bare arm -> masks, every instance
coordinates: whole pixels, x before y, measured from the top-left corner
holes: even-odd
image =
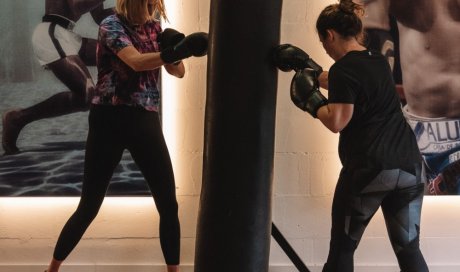
[[[343,130],[350,121],[352,117],[353,113],[354,106],[353,104],[331,103],[318,109],[317,115],[318,119],[330,130],[334,133],[337,133]]]
[[[324,89],[328,90],[328,71],[324,71],[319,75],[318,79],[320,87]]]
[[[102,2],[101,4],[92,10],[91,9],[90,13],[95,22],[99,25],[103,19],[110,15],[114,14],[115,12],[114,8],[112,8],[104,9]]]
[[[352,117],[353,113],[354,106],[353,104],[331,103],[327,105],[320,108],[317,113],[318,119],[330,130],[335,133],[339,132],[348,124]],[[328,71],[323,71],[318,78],[319,83],[321,88],[328,90]]]
[[[160,56],[160,52],[149,53],[145,53],[141,54],[134,46],[127,46],[118,52],[117,56],[125,63],[137,72],[156,69],[164,65],[167,72],[179,78],[184,76],[185,70],[183,63],[181,61],[178,65],[168,64],[164,63]]]
[[[185,72],[185,68],[183,62],[181,61],[178,65],[170,64],[165,65],[164,67],[167,72],[172,75],[176,77],[181,78],[184,76]]]
[[[432,26],[436,17],[435,12],[434,1],[426,0],[407,0],[403,1],[399,0],[390,0],[390,4],[389,9],[390,13],[394,15],[398,21],[400,23],[408,27],[408,28],[412,28],[422,32],[428,31]]]

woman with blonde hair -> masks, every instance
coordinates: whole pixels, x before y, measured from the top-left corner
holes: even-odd
[[[116,14],[109,16],[102,21],[99,28],[97,58],[98,80],[89,115],[89,128],[86,146],[84,169],[84,177],[80,202],[77,209],[64,226],[59,237],[47,272],[58,272],[62,263],[78,243],[86,230],[97,214],[102,203],[112,175],[122,156],[124,149],[128,150],[145,178],[150,189],[160,217],[160,242],[168,272],[179,272],[180,229],[173,171],[170,158],[161,128],[158,112],[160,95],[158,84],[160,69],[162,65],[168,73],[179,78],[184,77],[185,69],[181,60],[193,56],[204,56],[207,51],[207,33],[194,33],[186,37],[173,29],[162,30],[159,21],[155,19],[155,14],[167,19],[163,0],[116,0]]]

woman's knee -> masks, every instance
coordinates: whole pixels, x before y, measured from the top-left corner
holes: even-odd
[[[400,267],[402,272],[428,272],[428,268],[423,256],[421,252],[419,247],[419,243],[418,239],[406,245],[399,250],[396,254]]]
[[[176,200],[174,199],[175,200],[164,201],[159,207],[158,205],[158,210],[160,214],[160,216],[163,215],[177,215],[178,213],[178,204]]]
[[[83,221],[90,222],[94,220],[98,213],[100,209],[100,206],[94,205],[79,205],[73,216],[74,217],[78,218],[78,220]]]

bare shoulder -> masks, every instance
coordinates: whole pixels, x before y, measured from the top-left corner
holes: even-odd
[[[428,31],[432,26],[435,20],[436,14],[437,9],[435,9],[435,5],[441,5],[450,0],[390,0],[390,13],[402,24],[410,28],[418,30],[422,32]]]
[[[73,19],[72,16],[72,11],[67,1],[68,0],[46,0],[45,3],[45,13],[48,14],[55,14],[63,16],[69,19]]]

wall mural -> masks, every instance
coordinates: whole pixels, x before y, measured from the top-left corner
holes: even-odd
[[[95,84],[96,77],[95,58],[95,41],[98,29],[98,24],[107,14],[108,9],[114,6],[114,1],[102,1],[89,0],[87,4],[102,3],[87,13],[79,15],[71,11],[67,5],[63,5],[64,0],[22,0],[0,1],[0,29],[3,44],[0,48],[0,110],[2,114],[2,143],[0,159],[0,196],[80,196],[81,189],[88,112],[82,109],[86,91]],[[114,174],[107,195],[151,195],[143,177],[132,160],[129,152],[125,152],[121,161]],[[42,18],[45,13],[45,1],[53,9],[53,13],[63,16],[53,30],[54,36],[69,42],[58,48],[50,37],[50,27],[49,18]],[[66,61],[52,62],[63,52],[73,56]],[[67,20],[73,15],[75,26]]]
[[[460,36],[460,1],[454,0],[430,0],[416,1],[402,0],[354,0],[365,5],[364,25],[367,30],[367,40],[369,47],[379,50],[387,56],[394,69],[395,80],[397,84],[397,89],[402,101],[404,113],[416,136],[419,147],[426,164],[426,172],[428,180],[426,194],[431,195],[460,195],[460,81],[459,77],[460,65],[460,48],[458,44]]]
[[[65,32],[55,34],[66,36],[74,47],[62,48],[64,52],[86,48],[79,52],[82,63],[75,59],[81,67],[79,76],[70,77],[65,67],[50,64],[46,70],[40,63],[46,63],[55,54],[59,54],[44,30],[38,31],[45,11],[45,1],[59,6],[62,0],[6,0],[0,2],[0,32],[2,36],[2,45],[0,49],[0,110],[2,114],[2,143],[0,160],[0,196],[79,196],[83,170],[84,147],[87,128],[87,111],[78,111],[78,105],[62,103],[60,108],[49,107],[40,103],[60,93],[73,89],[74,95],[95,82],[96,74],[94,63],[94,40],[97,35],[97,23],[104,14],[104,9],[114,6],[114,0],[106,1],[91,12],[78,16],[72,31],[80,36],[89,38],[82,43],[78,36]],[[402,0],[354,0],[365,5],[364,25],[367,30],[368,45],[379,50],[386,55],[394,68],[395,78],[406,116],[416,135],[420,149],[426,162],[428,180],[427,195],[460,195],[460,89],[460,48],[458,44],[460,33],[460,0],[425,0],[417,2],[417,7],[413,8],[414,1]],[[138,195],[149,194],[143,178],[127,151],[113,176],[108,195]],[[33,44],[41,46],[35,46],[35,52],[40,51],[41,59],[35,56]],[[70,12],[63,9],[62,16]],[[98,0],[87,0],[93,3]]]

